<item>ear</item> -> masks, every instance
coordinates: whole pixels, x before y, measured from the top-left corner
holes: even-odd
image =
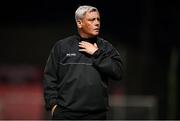
[[[78,28],[82,28],[82,22],[83,21],[79,20],[77,22],[76,20],[77,26]]]

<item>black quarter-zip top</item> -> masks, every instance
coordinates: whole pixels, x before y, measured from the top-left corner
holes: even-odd
[[[49,110],[56,104],[60,106],[69,111],[104,111],[108,109],[108,94],[107,89],[108,83],[108,79],[111,78],[115,80],[120,80],[122,76],[122,61],[120,55],[116,49],[107,41],[99,37],[88,39],[82,38],[78,35],[74,35],[61,40],[60,40],[54,45],[48,58],[44,71],[44,94],[46,106],[46,109]],[[92,43],[96,43],[99,49],[92,56],[84,52],[80,52],[78,45],[80,41],[87,41]]]

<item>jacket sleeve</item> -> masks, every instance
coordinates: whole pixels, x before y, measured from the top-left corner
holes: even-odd
[[[123,71],[123,65],[120,55],[116,49],[109,43],[108,42],[108,46],[104,49],[100,48],[93,54],[93,64],[97,69],[98,70],[103,74],[106,76],[107,76],[114,80],[120,80],[122,79]]]
[[[44,71],[44,78],[43,82],[44,90],[44,95],[46,110],[51,110],[54,105],[56,104],[57,90],[57,77],[58,63],[58,59],[57,52],[58,52],[56,48],[57,47],[53,47],[49,56],[46,63]]]

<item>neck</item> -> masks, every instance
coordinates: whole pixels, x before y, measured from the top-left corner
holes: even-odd
[[[79,32],[80,37],[83,38],[88,39],[92,38],[96,38],[97,36],[88,35],[83,33]]]
[[[80,34],[77,35],[80,37],[80,41],[86,41],[92,43],[96,43],[97,39],[97,36],[89,37],[85,36],[81,36]]]

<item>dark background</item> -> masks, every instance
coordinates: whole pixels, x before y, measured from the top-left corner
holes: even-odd
[[[120,88],[123,87],[125,95],[148,95],[156,97],[158,103],[157,108],[157,115],[156,119],[179,119],[180,106],[179,105],[179,80],[180,68],[179,61],[180,53],[179,46],[180,18],[178,0],[124,0],[120,1],[116,0],[67,0],[63,1],[59,0],[25,0],[23,1],[17,0],[0,1],[0,66],[9,65],[19,65],[26,64],[38,67],[43,70],[47,58],[51,48],[55,42],[76,32],[76,27],[74,17],[74,12],[79,5],[91,5],[96,7],[99,9],[101,16],[101,32],[100,36],[111,42],[119,51],[121,53],[125,67],[125,76],[121,85]]]

